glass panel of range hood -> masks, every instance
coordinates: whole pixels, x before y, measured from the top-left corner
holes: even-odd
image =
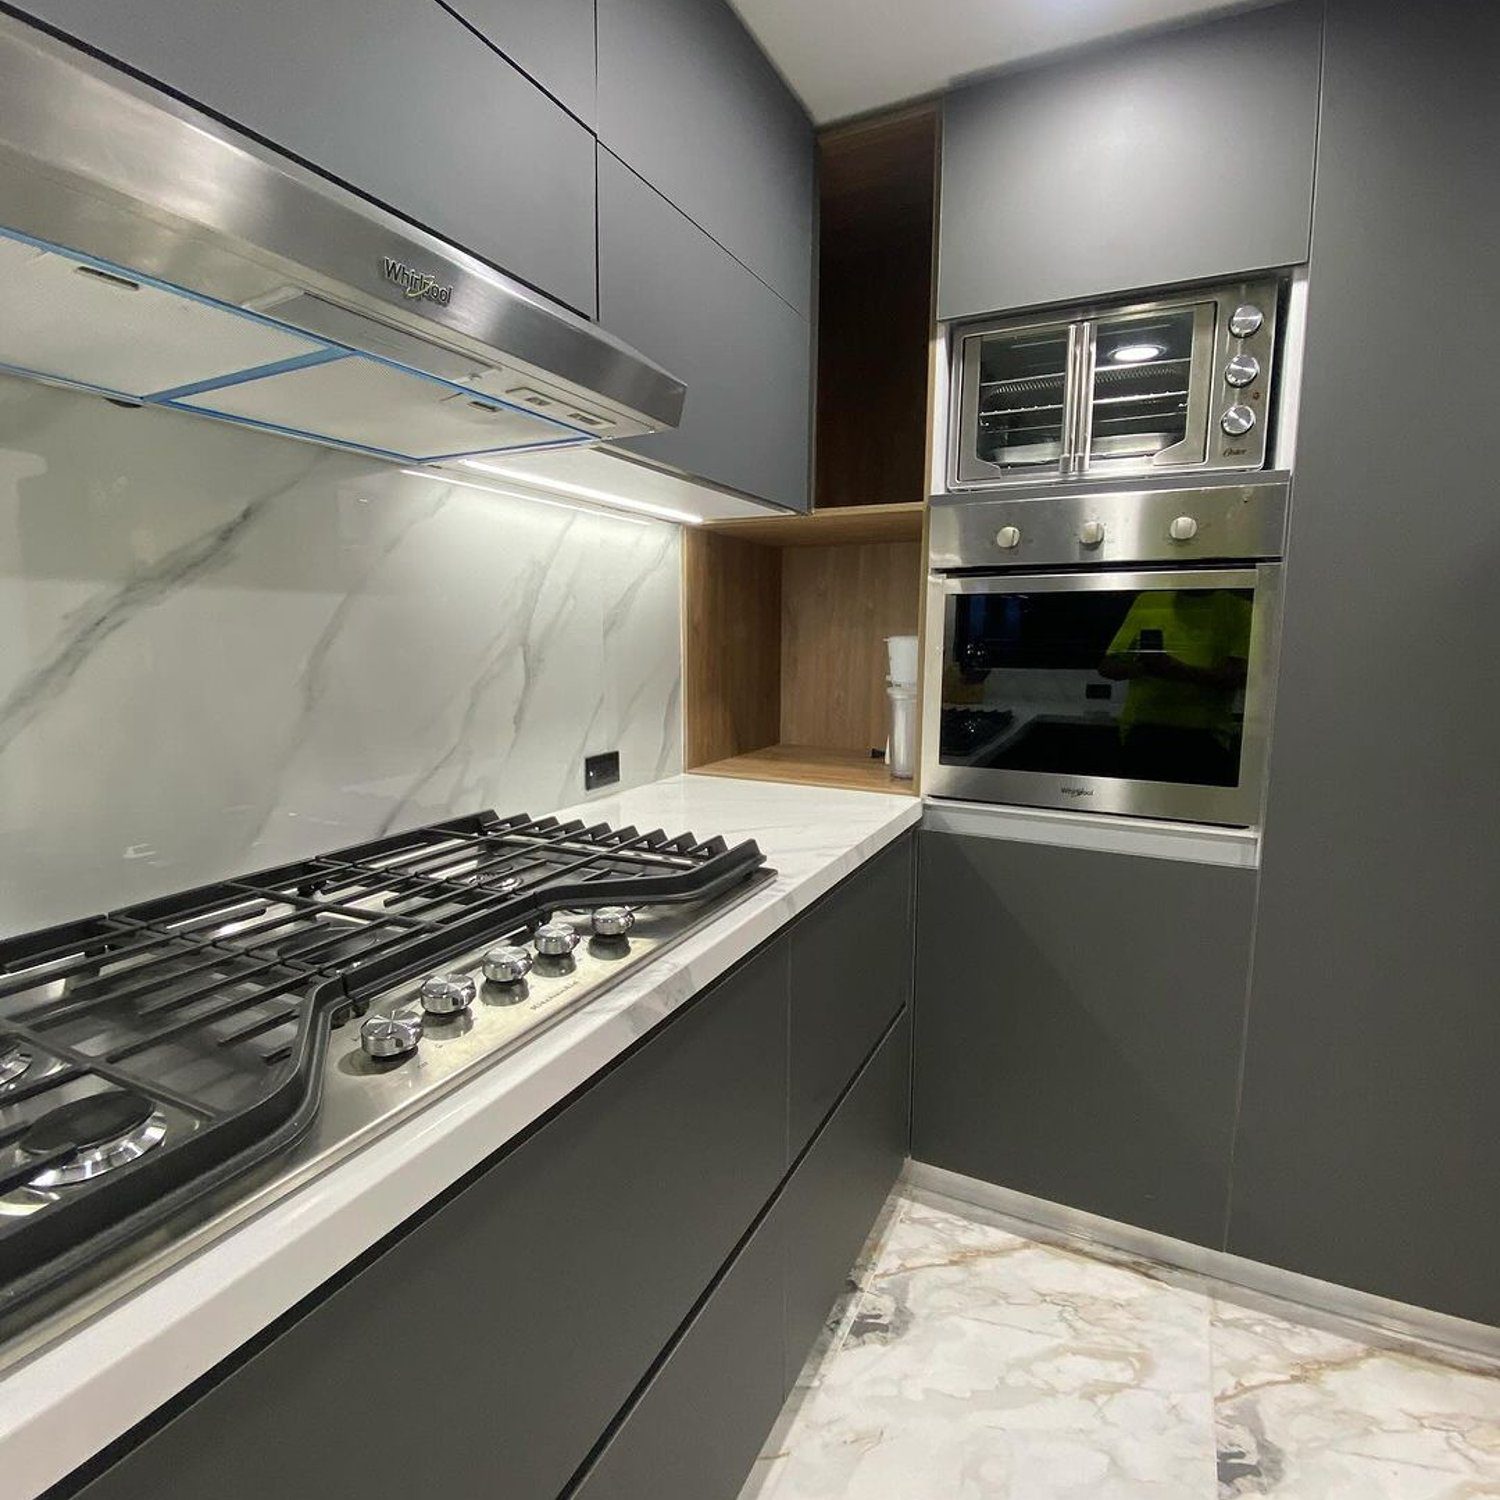
[[[313,435],[409,462],[589,440],[575,431],[530,412],[520,411],[485,395],[361,355],[350,354],[332,361],[278,372],[178,398],[167,403],[298,435]]]
[[[214,302],[120,267],[0,232],[0,368],[109,395],[218,418],[406,462],[587,443],[597,438],[561,404],[550,417],[483,387],[516,381],[515,375],[453,358],[474,373],[457,384],[286,326],[271,317]]]
[[[0,236],[0,284],[6,289],[0,315],[0,362],[16,370],[142,400],[153,392],[232,375],[244,369],[312,353],[326,346],[301,335],[211,303],[131,279],[27,242]]]

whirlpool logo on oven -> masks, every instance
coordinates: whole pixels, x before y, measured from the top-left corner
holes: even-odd
[[[450,302],[453,289],[451,285],[440,284],[434,276],[388,256],[383,258],[383,274],[387,280],[402,288],[404,297],[408,299],[427,299],[444,306]]]
[[[1062,795],[1079,798],[1094,796],[1094,789],[1089,787],[1063,785],[1060,789]]]

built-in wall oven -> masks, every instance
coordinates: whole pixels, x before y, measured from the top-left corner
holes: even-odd
[[[1266,461],[1282,279],[1271,277],[1099,305],[956,324],[950,330],[948,488],[956,490],[1140,474],[1260,469]]]
[[[1212,488],[1177,480],[1137,489],[1123,484],[993,498],[956,495],[938,496],[931,507],[922,787],[928,796],[1252,827],[1260,822],[1276,653],[1288,490],[1286,474],[1265,473]]]

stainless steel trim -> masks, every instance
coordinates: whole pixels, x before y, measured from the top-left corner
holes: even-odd
[[[1154,480],[1148,489],[1136,481],[1099,482],[1089,486],[1039,486],[993,495],[935,496],[930,506],[928,529],[929,567],[936,571],[1129,563],[1233,561],[1280,557],[1284,554],[1289,497],[1289,475],[1265,472],[1237,482],[1207,484],[1198,476]],[[1192,539],[1178,542],[1170,535],[1170,523],[1180,515],[1190,515],[1199,523]],[[1022,533],[1019,547],[1001,550],[994,541],[998,530],[1012,525]],[[1084,543],[1079,532],[1087,521],[1100,521],[1106,529],[1102,543]]]
[[[1233,1287],[1250,1305],[1261,1305],[1256,1299],[1282,1304],[1281,1315],[1362,1340],[1423,1353],[1476,1355],[1487,1361],[1500,1360],[1500,1328],[1404,1303],[1175,1238],[914,1160],[908,1160],[902,1176],[906,1186],[1013,1221],[1002,1226],[1029,1238],[1052,1238],[1072,1245],[1151,1259],[1188,1276],[1205,1278],[1220,1285],[1190,1288],[1213,1296]]]
[[[252,306],[293,322],[291,298],[304,291],[345,311],[342,338],[362,349],[398,329],[433,350],[434,373],[447,373],[455,354],[472,368],[543,381],[561,400],[610,421],[612,436],[644,432],[679,422],[685,393],[681,382],[610,334],[472,256],[169,97],[9,16],[0,15],[0,219],[12,231],[109,261],[234,306]],[[413,274],[388,277],[390,263]]]
[[[953,798],[1034,807],[1046,807],[1251,828],[1261,824],[1274,685],[1274,667],[1279,640],[1282,564],[1268,561],[1251,568],[1168,569],[970,576],[929,575],[926,625],[929,656],[924,675],[922,789],[927,798]],[[946,642],[952,631],[957,598],[963,595],[1114,589],[1178,588],[1183,587],[1254,588],[1255,595],[1246,683],[1239,784],[1232,787],[1200,786],[1109,777],[950,766],[940,761],[940,736]]]

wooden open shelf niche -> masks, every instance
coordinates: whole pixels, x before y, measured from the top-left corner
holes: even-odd
[[[887,737],[886,635],[917,633],[922,580],[924,506],[918,503],[816,512],[810,516],[723,522],[687,533],[684,549],[684,711],[686,767],[704,773],[849,788],[916,793],[915,781],[896,781],[871,751],[883,751]]]

